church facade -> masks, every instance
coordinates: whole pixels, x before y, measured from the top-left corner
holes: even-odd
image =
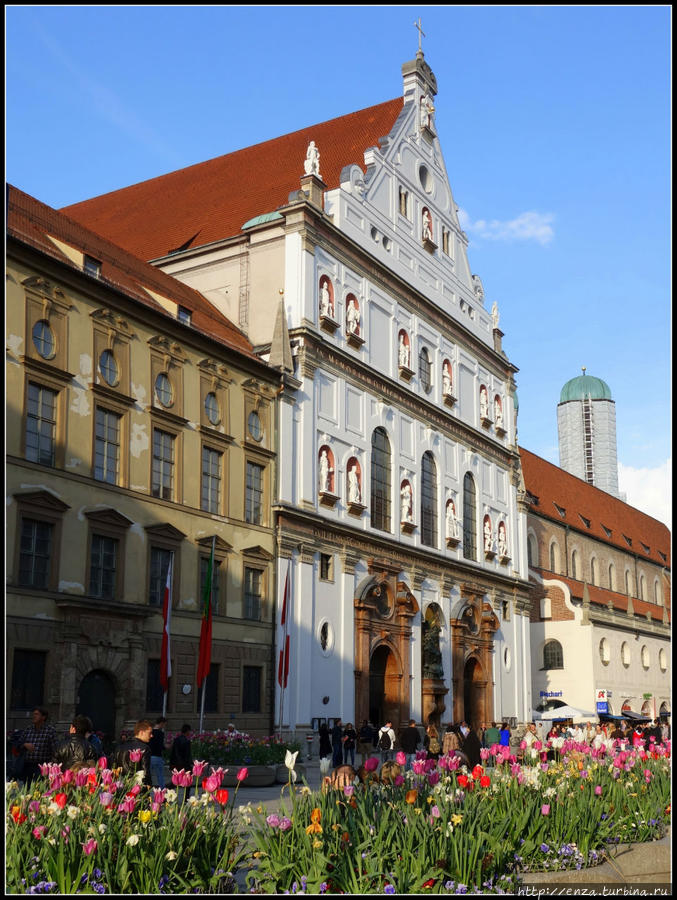
[[[526,529],[526,505],[516,433],[515,368],[502,349],[497,306],[488,312],[480,278],[472,273],[435,126],[436,78],[420,53],[402,68],[403,94],[396,99],[209,162],[70,207],[67,214],[111,238],[197,290],[245,331],[255,348],[281,375],[277,412],[279,475],[275,497],[277,604],[275,730],[297,734],[325,719],[404,725],[410,717],[422,722],[466,719],[476,725],[494,718],[528,719],[532,705]]]

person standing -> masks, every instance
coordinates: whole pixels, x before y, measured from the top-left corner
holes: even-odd
[[[164,769],[165,727],[167,722],[165,717],[159,717],[152,731],[149,744],[150,748],[150,762],[151,774],[158,788],[165,788]]]
[[[411,770],[413,762],[415,758],[416,752],[420,744],[420,734],[416,726],[414,719],[410,719],[408,725],[401,734],[400,743],[402,749],[406,756],[406,770]]]
[[[499,736],[499,742],[501,746],[509,748],[510,744],[510,730],[507,722],[503,722],[500,729]]]
[[[337,718],[331,731],[332,751],[332,766],[335,768],[343,764],[343,730],[341,718]]]
[[[25,752],[24,761],[23,780],[27,786],[40,774],[39,768],[41,764],[53,761],[58,743],[55,730],[52,726],[47,724],[48,712],[44,707],[35,707],[32,712],[32,724],[21,733],[17,741],[17,750]]]
[[[456,751],[460,751],[461,747],[461,743],[459,739],[457,728],[453,723],[448,723],[442,741],[442,754],[452,756]]]
[[[319,727],[319,755],[320,759],[328,758],[332,758],[332,745],[329,730],[327,724],[323,722]]]
[[[461,750],[467,756],[469,765],[473,767],[480,764],[481,757],[480,752],[481,748],[480,741],[475,731],[464,721],[461,724],[460,729],[463,736]]]
[[[64,771],[75,766],[87,766],[91,767],[96,764],[97,758],[94,747],[85,735],[92,730],[92,722],[87,716],[79,715],[74,717],[69,730],[69,737],[57,746],[54,756],[54,761],[62,764]]]
[[[500,732],[495,722],[492,722],[490,726],[485,730],[484,739],[486,748],[490,749],[493,746],[499,744],[500,740]]]
[[[190,738],[190,734],[192,730],[190,724],[184,724],[180,732],[173,741],[170,753],[170,765],[172,769],[188,771],[192,770],[193,764],[192,751]]]
[[[363,722],[358,735],[358,750],[361,756],[361,764],[363,765],[368,757],[372,755],[373,747],[374,731],[369,722],[365,719]]]
[[[143,771],[143,784],[148,787],[152,787],[152,782],[150,766],[150,748],[149,743],[153,727],[151,722],[147,720],[139,720],[134,727],[134,738],[121,742],[114,756],[114,765],[122,769],[123,774],[133,773],[137,771]],[[137,762],[131,757],[132,752],[141,750],[141,758]]]
[[[441,750],[441,746],[439,738],[439,733],[434,723],[431,723],[427,726],[424,741],[424,746],[427,752],[429,758],[437,760],[439,757]]]
[[[343,738],[343,750],[344,756],[343,761],[345,765],[349,764],[354,768],[355,762],[355,750],[357,738],[357,734],[351,722],[344,727]]]
[[[382,762],[392,760],[396,740],[396,736],[392,726],[392,722],[388,719],[378,733],[378,749],[380,750]]]

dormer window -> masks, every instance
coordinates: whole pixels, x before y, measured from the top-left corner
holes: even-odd
[[[177,312],[177,317],[178,321],[182,323],[187,325],[191,325],[192,311],[183,306],[179,306]]]
[[[603,524],[602,523],[602,527],[607,537],[610,538],[612,537],[612,530],[608,528]]]
[[[623,533],[623,537],[625,541],[629,547],[632,547],[632,539],[631,539],[624,534]]]
[[[591,526],[591,521],[587,518],[583,516],[579,513],[579,517],[585,526],[589,529]]]
[[[648,556],[650,553],[650,547],[645,544],[642,542],[640,542],[643,550]]]
[[[99,278],[101,274],[101,261],[98,260],[86,254],[85,253],[83,263],[83,269],[85,273],[93,277]]]
[[[553,506],[554,505],[561,518],[565,518],[566,516],[566,509],[553,502]]]

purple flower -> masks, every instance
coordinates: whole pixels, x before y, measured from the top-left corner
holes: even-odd
[[[280,819],[279,826],[280,831],[285,832],[292,827],[292,823],[290,819],[284,816]]]
[[[390,884],[387,884],[384,889],[384,893],[387,894],[393,894],[396,892],[394,886]]]
[[[280,827],[281,820],[277,814],[270,814],[266,819],[266,823],[272,828],[276,828]]]

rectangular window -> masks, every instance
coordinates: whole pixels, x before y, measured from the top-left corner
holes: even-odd
[[[89,592],[91,596],[101,599],[111,600],[115,598],[116,584],[116,573],[118,561],[118,546],[119,542],[117,539],[102,535],[93,534],[91,540],[90,576],[89,585]]]
[[[450,255],[450,233],[446,228],[442,228],[442,245],[443,251],[446,255]]]
[[[263,572],[257,569],[245,568],[244,572],[245,574],[244,618],[257,621],[261,621],[262,601],[262,594]]]
[[[155,547],[151,547],[150,558],[149,606],[163,608],[164,591],[166,585],[168,569],[172,558],[173,551],[167,549]]]
[[[121,416],[108,410],[97,407],[96,411],[95,432],[95,452],[94,479],[112,484],[118,484],[120,459],[120,430]]]
[[[205,701],[204,708],[205,712],[215,713],[218,712],[218,692],[219,670],[219,665],[212,662],[209,673],[202,687],[198,691],[197,699],[198,709],[201,709],[202,699],[202,691],[205,690]]]
[[[247,523],[261,525],[263,522],[263,483],[264,467],[253,463],[247,462],[246,469],[246,498],[245,519]]]
[[[146,703],[146,710],[149,712],[161,712],[163,707],[163,699],[164,691],[160,679],[160,671],[161,659],[148,659],[147,664]]]
[[[189,325],[191,324],[192,314],[190,310],[182,306],[178,306],[177,316],[178,320],[183,323]]]
[[[19,584],[24,587],[47,589],[49,585],[50,565],[52,546],[53,525],[45,522],[23,518],[21,524],[20,552],[19,567]]]
[[[242,713],[261,713],[261,697],[262,671],[261,667],[249,666],[244,666],[242,678]]]
[[[168,500],[173,499],[174,479],[174,445],[175,437],[171,434],[154,428],[153,436],[152,485],[152,496]]]
[[[320,579],[326,581],[333,581],[333,556],[329,554],[320,554]]]
[[[46,659],[47,652],[21,649],[14,649],[10,704],[10,709],[15,710],[30,710],[44,703],[44,690]]]
[[[101,274],[101,262],[98,260],[86,254],[84,256],[83,268],[85,273],[98,278]]]
[[[222,454],[207,447],[202,447],[202,475],[201,498],[201,509],[213,513],[220,513],[221,483],[221,470]]]
[[[56,428],[56,410],[57,392],[33,383],[28,384],[26,427],[26,459],[47,466],[54,466],[55,462]]]
[[[220,561],[215,559],[214,562],[214,568],[212,580],[212,611],[213,615],[219,615],[219,597]],[[209,556],[200,556],[200,590],[199,597],[200,609],[202,609],[202,603],[207,575],[209,560]]]

